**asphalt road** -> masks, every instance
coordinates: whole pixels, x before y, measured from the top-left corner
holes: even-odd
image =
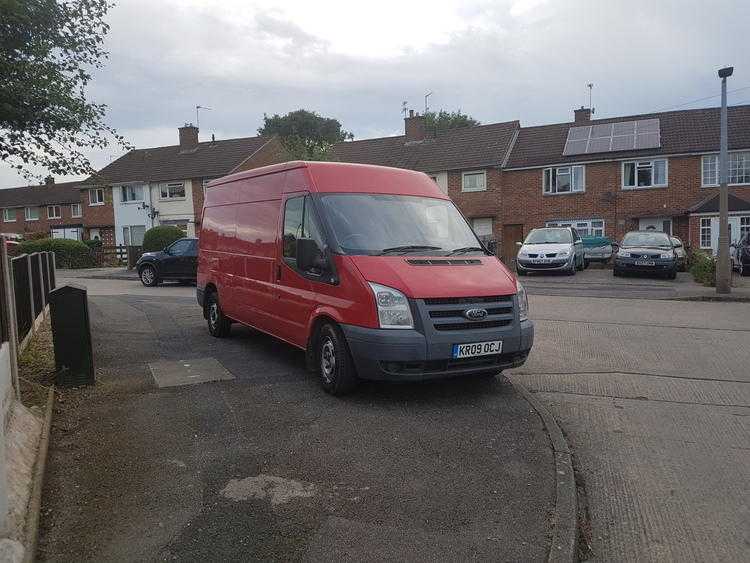
[[[304,369],[302,353],[274,339],[237,326],[231,339],[219,340],[209,337],[191,287],[143,288],[138,282],[78,279],[89,288],[98,384],[93,388],[63,392],[55,413],[43,502],[39,559],[56,561],[185,560],[350,560],[543,560],[549,548],[550,514],[554,497],[554,466],[549,441],[538,417],[504,378],[477,378],[412,385],[367,384],[347,399],[330,398]],[[157,361],[174,361],[178,367],[205,358],[217,358],[235,379],[188,386],[157,388],[146,364]]]

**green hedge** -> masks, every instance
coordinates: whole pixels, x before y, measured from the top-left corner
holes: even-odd
[[[158,226],[150,229],[145,233],[143,241],[143,251],[146,252],[160,251],[177,240],[186,236],[182,229],[176,226]]]
[[[690,266],[689,270],[695,281],[707,286],[715,286],[716,280],[716,262],[713,256],[703,251],[696,250],[692,252],[690,259]]]
[[[46,238],[34,240],[24,241],[19,245],[20,253],[30,253],[48,251],[55,252],[56,268],[86,268],[94,266],[94,261],[88,246],[82,242],[68,239],[57,239]]]

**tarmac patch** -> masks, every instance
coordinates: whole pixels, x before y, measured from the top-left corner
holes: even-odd
[[[155,362],[147,363],[156,384],[159,388],[205,383],[209,382],[234,379],[231,373],[214,358],[194,358],[196,359],[172,361],[160,360]]]
[[[251,498],[260,499],[269,499],[272,506],[286,503],[295,498],[308,498],[317,495],[319,489],[313,484],[303,482],[265,474],[259,474],[258,476],[241,479],[232,479],[219,494],[233,501],[243,501]]]

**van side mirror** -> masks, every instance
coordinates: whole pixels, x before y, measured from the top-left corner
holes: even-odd
[[[315,240],[310,238],[298,238],[296,241],[296,253],[297,267],[302,271],[309,271],[315,269],[321,270],[325,269],[325,260],[321,255],[321,250]]]
[[[493,240],[490,240],[485,244],[486,248],[491,254],[495,254],[497,250],[497,241]]]

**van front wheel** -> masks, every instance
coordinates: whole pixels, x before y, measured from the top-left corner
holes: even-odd
[[[231,328],[231,321],[223,315],[218,299],[217,291],[211,291],[206,298],[206,306],[208,330],[211,335],[217,338],[223,338],[229,335]]]
[[[357,385],[357,378],[355,368],[344,335],[338,327],[332,324],[326,323],[320,329],[316,348],[317,370],[324,390],[333,395],[342,395],[352,390]]]

